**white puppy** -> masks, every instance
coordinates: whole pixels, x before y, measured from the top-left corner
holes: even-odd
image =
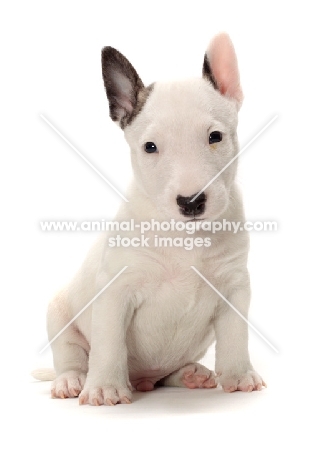
[[[265,383],[250,365],[247,324],[191,267],[195,267],[240,313],[247,317],[250,297],[249,278],[247,269],[248,237],[246,231],[208,233],[212,244],[207,248],[207,232],[200,229],[191,236],[201,239],[193,249],[171,246],[157,247],[152,243],[135,247],[118,247],[108,239],[118,235],[129,238],[140,237],[139,226],[134,231],[112,233],[102,236],[91,250],[77,275],[51,302],[48,312],[48,335],[50,340],[127,265],[125,270],[97,298],[52,344],[56,377],[52,385],[52,396],[62,398],[79,396],[80,403],[93,405],[131,403],[132,388],[142,391],[152,390],[155,385],[182,386],[190,388],[215,387],[219,381],[226,392],[260,390]],[[205,54],[202,77],[178,82],[161,82],[145,87],[135,70],[125,57],[109,46],[102,50],[103,76],[112,119],[119,124],[130,147],[134,176],[128,195],[129,203],[123,203],[115,219],[120,222],[134,219],[136,224],[153,219],[160,221],[226,220],[244,223],[243,207],[235,182],[237,160],[227,167],[206,190],[191,201],[201,190],[237,153],[237,114],[243,99],[235,52],[228,35],[220,34],[214,38]],[[214,373],[197,363],[216,340],[216,377]],[[189,237],[186,232],[167,231],[164,236],[184,238]]]

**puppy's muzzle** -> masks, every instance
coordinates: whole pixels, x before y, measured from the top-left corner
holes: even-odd
[[[194,194],[188,197],[184,197],[180,195],[178,195],[176,200],[180,210],[179,210],[182,215],[189,217],[195,217],[200,215],[204,213],[205,209],[205,206],[207,198],[204,192],[202,192],[194,201],[190,201],[197,195],[195,194]]]

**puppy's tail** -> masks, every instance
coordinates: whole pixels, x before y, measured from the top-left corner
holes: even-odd
[[[32,377],[33,377],[38,380],[43,381],[51,381],[55,379],[56,377],[56,373],[54,369],[42,368],[40,369],[38,369],[31,372]]]

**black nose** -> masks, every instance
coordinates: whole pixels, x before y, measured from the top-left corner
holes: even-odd
[[[191,195],[190,197],[184,197],[180,195],[177,196],[177,203],[180,208],[180,213],[184,215],[185,216],[194,217],[204,213],[205,209],[205,205],[207,198],[204,192],[202,192],[194,201],[190,201],[198,194]]]

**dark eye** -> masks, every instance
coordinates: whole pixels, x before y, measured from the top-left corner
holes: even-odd
[[[217,143],[221,141],[222,141],[222,136],[221,132],[218,131],[214,131],[210,133],[209,138],[209,144]]]
[[[144,148],[145,152],[149,153],[153,153],[158,152],[157,145],[156,147],[155,143],[151,142],[146,142],[144,146]]]

